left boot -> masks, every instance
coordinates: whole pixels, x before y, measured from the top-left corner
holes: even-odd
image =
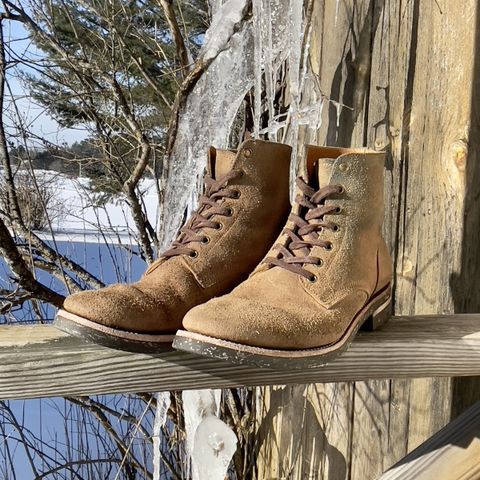
[[[288,222],[277,243],[252,275],[229,294],[212,300],[189,311],[183,321],[184,330],[177,332],[173,346],[178,349],[227,360],[274,368],[305,368],[324,365],[344,351],[362,326],[375,328],[389,319],[392,262],[381,232],[384,214],[384,154],[372,151],[309,146],[306,155],[306,178],[297,179],[297,196]]]
[[[147,270],[140,280],[132,284],[115,284],[99,290],[79,292],[66,298],[63,308],[57,314],[54,325],[66,332],[109,347],[132,351],[156,353],[171,350],[174,334],[181,327],[183,317],[188,310],[215,297],[226,294],[247,278],[266,254],[281,231],[290,211],[289,179],[291,148],[283,144],[247,139],[237,151],[210,149],[205,177],[205,189],[199,200],[197,209],[180,231],[176,241]]]

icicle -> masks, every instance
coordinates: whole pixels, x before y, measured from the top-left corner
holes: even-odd
[[[222,421],[217,417],[208,413],[198,426],[195,433],[194,448],[192,456],[198,472],[198,480],[224,480],[226,475],[232,458],[236,450],[237,443],[237,439],[233,431]]]
[[[187,451],[192,467],[191,476],[192,480],[223,480],[236,447],[236,436],[228,426],[217,417],[220,410],[221,390],[201,390],[199,391],[183,391],[182,396],[184,410]]]
[[[299,125],[295,115],[298,110],[300,102],[300,71],[302,54],[303,32],[303,2],[296,0],[290,0],[289,21],[290,32],[289,69],[290,107],[289,111],[290,117],[290,123],[289,142],[292,147],[292,175],[294,175],[297,167],[298,139]]]
[[[315,130],[319,128],[321,123],[321,118],[324,104],[324,100],[322,98],[320,101],[306,107],[298,110],[295,114],[295,121],[300,125],[306,125]]]
[[[273,59],[275,52],[274,48],[272,27],[275,23],[276,19],[272,13],[272,6],[270,0],[266,0],[264,9],[265,13],[262,26],[262,32],[266,32],[264,55],[265,87],[266,99],[266,109],[268,113],[269,122],[275,115],[274,106],[276,81],[275,83],[277,69]]]
[[[289,16],[290,36],[289,65],[289,81],[290,95],[291,95],[295,105],[298,105],[300,93],[300,70],[302,53],[303,33],[303,1],[291,0],[290,3]]]
[[[340,126],[340,118],[343,106],[341,103],[335,102],[333,102],[336,108],[336,125],[338,129]]]
[[[263,9],[262,0],[253,0],[252,4],[253,16],[254,59],[254,115],[253,119],[254,123],[254,130],[253,135],[255,138],[259,138],[260,122],[262,111],[262,87],[263,65],[262,51],[263,49],[263,36],[262,19]]]
[[[288,56],[289,50],[288,22],[289,0],[253,0],[254,73],[254,93],[255,97],[254,108],[254,136],[269,134],[269,138],[274,140],[279,129],[277,123],[273,119],[275,115],[274,106],[277,84],[277,77],[279,69]],[[260,121],[263,113],[268,113],[268,124],[263,130]]]
[[[162,448],[161,441],[161,429],[165,424],[167,417],[167,413],[171,403],[171,399],[170,392],[160,392],[156,394],[157,404],[153,429],[153,480],[160,480],[160,468],[161,462],[160,449]]]

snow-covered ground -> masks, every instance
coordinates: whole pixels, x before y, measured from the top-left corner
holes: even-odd
[[[88,187],[90,181],[86,178],[71,178],[56,172],[36,170],[35,174],[39,182],[45,184],[54,189],[55,195],[54,204],[58,202],[61,206],[61,215],[53,215],[52,222],[52,229],[56,240],[63,241],[114,243],[135,244],[135,227],[130,209],[123,197],[114,200],[101,207],[94,206],[94,199]],[[147,217],[155,228],[157,224],[158,210],[158,198],[155,181],[151,179],[144,179],[140,185],[141,197]],[[39,232],[41,237],[48,239],[52,237],[51,231]]]

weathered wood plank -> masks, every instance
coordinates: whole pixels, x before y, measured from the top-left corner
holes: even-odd
[[[49,326],[0,326],[0,362],[2,369],[0,380],[0,399],[123,392],[152,391],[245,386],[348,381],[389,378],[412,378],[429,376],[480,375],[480,314],[450,316],[396,317],[378,332],[360,334],[347,352],[336,361],[322,368],[307,370],[270,370],[239,366],[178,352],[173,352],[157,356],[127,353],[85,343],[79,339],[64,334]]]
[[[327,0],[315,3],[310,56],[312,74],[317,74],[323,94],[354,109],[343,108],[337,124],[337,111],[333,104],[323,110],[322,124],[318,132],[300,132],[304,141],[342,145],[365,146],[387,151],[385,233],[395,261],[394,298],[395,314],[406,315],[480,311],[478,231],[480,223],[480,113],[479,1],[471,0],[462,2],[427,0],[398,1],[393,0]],[[350,413],[351,428],[328,432],[325,445],[341,445],[343,441],[352,446],[335,459],[337,468],[321,471],[316,478],[330,480],[339,472],[346,472],[342,479],[371,480],[443,426],[472,402],[480,387],[464,377],[455,381],[452,396],[452,380],[447,378],[381,381],[356,384],[339,397],[321,385],[305,388],[292,401],[318,403],[318,412],[327,411],[334,403],[338,411],[345,407],[344,418]],[[294,478],[308,478],[304,458],[296,457],[289,466],[288,448],[262,460],[267,473],[269,466],[283,463],[285,471],[296,472]],[[309,443],[325,434],[319,427],[314,434],[312,427]],[[310,417],[310,425],[318,425],[317,414]],[[325,393],[317,398],[311,396],[312,391]],[[291,432],[292,446],[297,433]],[[327,452],[320,452],[322,460],[327,457]],[[312,457],[311,464],[318,464],[318,459]],[[277,478],[266,474],[262,478]]]
[[[480,464],[478,460],[480,456],[480,401],[417,448],[382,475],[379,480],[434,480],[438,479],[447,480],[477,480],[480,476]]]

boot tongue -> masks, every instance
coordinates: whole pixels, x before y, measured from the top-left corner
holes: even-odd
[[[314,163],[313,167],[313,171],[309,178],[309,184],[317,190],[326,186],[330,184],[331,178],[333,171],[333,166],[336,160],[337,159],[326,158],[324,159],[319,159]]]
[[[333,147],[328,147],[306,146],[306,172],[309,185],[317,190],[326,186],[329,185],[333,170],[333,166],[342,149],[338,149]]]
[[[217,180],[221,178],[229,172],[232,168],[235,162],[237,154],[229,150],[216,149],[212,147],[209,154],[209,162],[208,169],[213,178]]]

